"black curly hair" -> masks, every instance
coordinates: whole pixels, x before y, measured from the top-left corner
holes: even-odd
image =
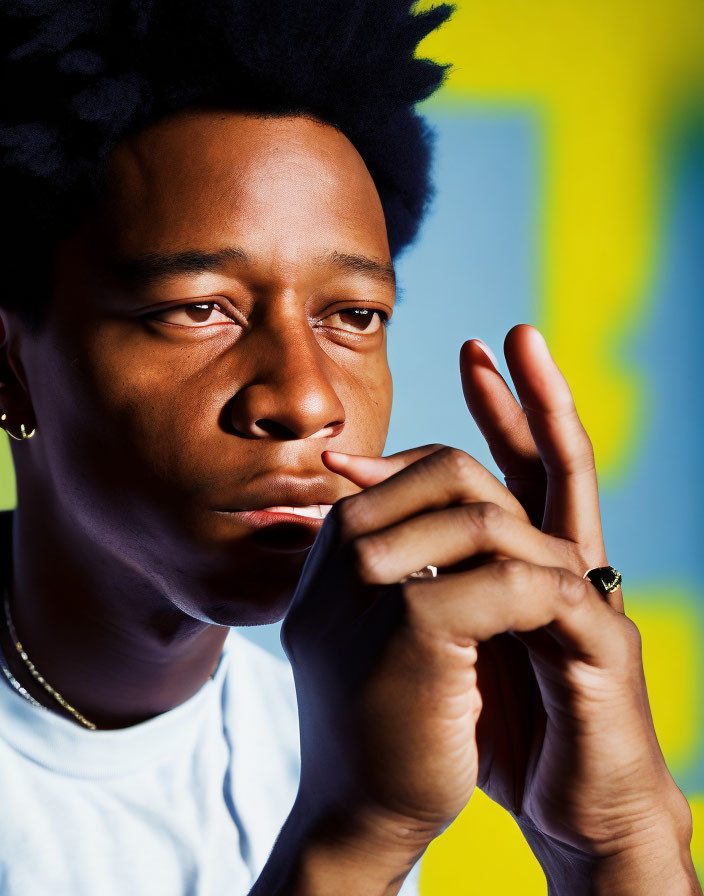
[[[415,57],[418,42],[448,18],[454,7],[444,3],[419,12],[411,0],[31,0],[1,0],[0,35],[3,63],[0,96],[0,186],[6,227],[5,248],[6,290],[0,298],[0,306],[17,313],[34,332],[41,328],[50,299],[54,248],[76,226],[81,214],[97,198],[108,155],[121,140],[168,115],[189,107],[226,108],[267,115],[309,114],[339,128],[360,152],[377,187],[385,214],[392,258],[413,241],[432,194],[429,170],[433,133],[413,106],[439,88],[450,66]]]

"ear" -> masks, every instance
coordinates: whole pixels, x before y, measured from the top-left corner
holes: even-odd
[[[17,437],[21,437],[21,424],[29,434],[36,428],[36,420],[29,390],[27,377],[21,359],[21,347],[26,336],[26,329],[16,315],[0,308],[0,417],[5,414],[5,419],[0,420],[0,425]]]

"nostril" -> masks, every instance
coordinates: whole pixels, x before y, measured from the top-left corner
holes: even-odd
[[[296,439],[296,435],[293,430],[281,423],[270,419],[263,418],[258,420],[254,423],[254,429],[258,435],[268,435],[274,438],[284,440]]]
[[[298,432],[282,423],[278,421],[266,418],[261,418],[255,422],[252,428],[252,436],[257,437],[267,436],[281,440],[286,440],[322,436],[333,437],[338,435],[344,427],[344,421],[333,421],[314,433],[310,433]]]
[[[329,423],[325,429],[325,435],[331,437],[335,437],[339,435],[342,431],[345,425],[345,421],[336,421]]]

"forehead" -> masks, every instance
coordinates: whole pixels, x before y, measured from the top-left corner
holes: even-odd
[[[242,113],[207,111],[183,113],[146,130],[122,144],[112,155],[108,181],[107,220],[113,247],[123,255],[204,246],[241,244],[255,256],[260,250],[284,263],[329,250],[365,251],[380,258],[389,256],[383,211],[374,183],[359,153],[343,134],[329,125],[303,117],[260,118]]]

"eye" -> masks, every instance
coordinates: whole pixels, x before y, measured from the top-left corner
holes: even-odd
[[[216,302],[203,302],[199,303],[192,303],[173,307],[147,316],[151,318],[167,323],[194,328],[208,326],[221,322],[238,323],[231,316],[226,314],[221,310]],[[214,310],[218,313],[219,319],[212,317]],[[170,320],[163,319],[170,316]]]
[[[388,320],[388,316],[385,312],[375,309],[357,307],[339,310],[320,321],[320,325],[326,326],[352,333],[362,333],[370,335],[379,331]]]

